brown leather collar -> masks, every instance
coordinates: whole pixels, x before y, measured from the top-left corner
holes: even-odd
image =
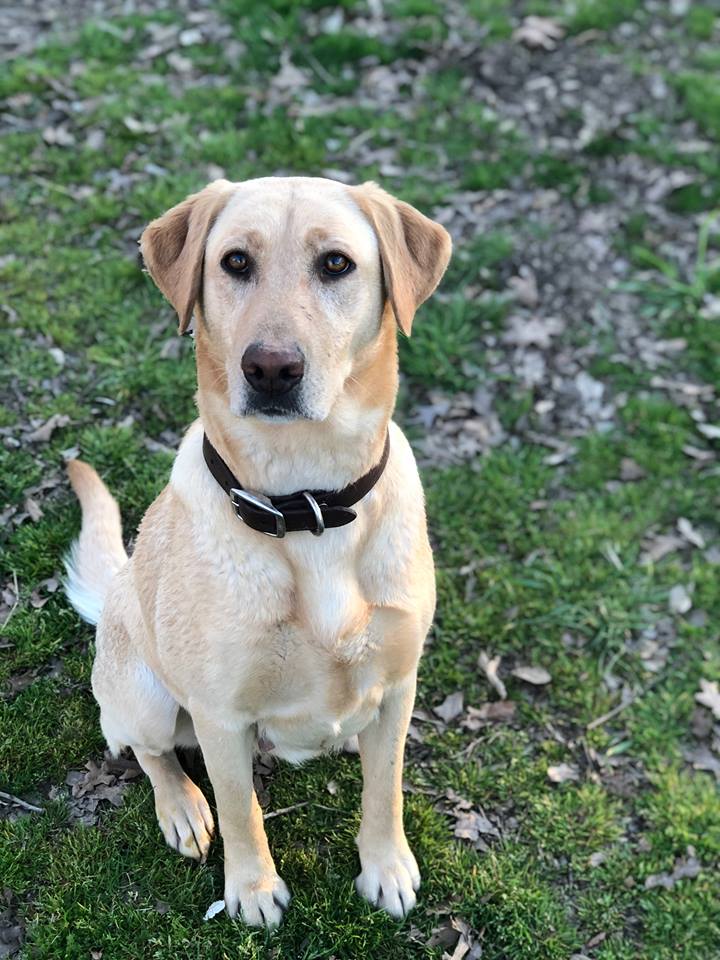
[[[378,481],[384,470],[388,460],[390,444],[388,431],[380,461],[358,480],[339,491],[300,491],[288,495],[269,497],[244,489],[210,442],[205,433],[203,441],[203,453],[207,466],[214,478],[231,499],[237,516],[252,528],[273,537],[280,538],[293,531],[309,531],[319,537],[326,528],[343,526],[353,521],[357,514],[351,507],[365,497]]]

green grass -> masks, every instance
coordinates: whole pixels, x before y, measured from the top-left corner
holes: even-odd
[[[35,587],[59,573],[62,555],[77,529],[80,513],[64,482],[35,496],[45,513],[37,523],[7,521],[2,536],[4,586],[18,580],[20,601],[0,638],[0,788],[42,805],[45,812],[0,819],[0,879],[19,898],[28,958],[220,957],[294,960],[440,958],[444,950],[423,945],[449,914],[471,924],[488,960],[562,960],[579,953],[601,960],[712,960],[720,955],[720,805],[715,780],[684,762],[700,678],[720,680],[718,569],[704,552],[687,548],[648,566],[640,562],[647,531],[671,532],[682,515],[717,543],[720,476],[715,463],[699,466],[682,451],[689,445],[709,448],[686,409],[651,387],[649,374],[618,358],[613,330],[606,330],[589,372],[627,396],[613,431],[574,440],[576,455],[560,468],[546,464],[547,450],[516,438],[469,465],[425,471],[429,518],[438,567],[439,611],[421,668],[418,705],[427,711],[458,688],[472,707],[496,698],[476,664],[479,650],[501,655],[516,719],[473,731],[452,723],[445,731],[418,720],[425,741],[408,762],[406,828],[425,877],[418,909],[401,925],[373,910],[354,895],[360,778],[356,757],[323,758],[296,769],[279,764],[267,782],[273,809],[318,800],[268,822],[271,847],[295,897],[282,929],[272,938],[221,917],[204,925],[201,915],[223,890],[220,844],[202,868],[182,861],[162,843],[147,782],[133,784],[119,809],[101,806],[98,826],[72,826],[64,793],[50,801],[48,791],[103,750],[89,681],[94,637],[56,591],[40,609],[32,604]],[[0,444],[1,500],[22,510],[28,487],[60,477],[63,451],[76,445],[118,495],[129,534],[166,481],[172,456],[148,449],[148,439],[172,446],[194,414],[193,344],[174,340],[175,318],[138,267],[134,242],[146,221],[207,180],[209,164],[236,178],[279,172],[318,174],[343,164],[357,180],[371,176],[428,212],[465,191],[553,188],[573,203],[599,162],[635,151],[670,170],[689,165],[699,176],[697,191],[673,199],[677,216],[699,212],[697,249],[689,272],[658,244],[651,214],[632,209],[614,244],[631,265],[639,306],[657,336],[687,339],[678,377],[718,384],[719,323],[701,315],[704,297],[718,293],[718,239],[707,218],[718,203],[717,59],[706,42],[716,27],[710,7],[694,7],[676,27],[694,50],[676,77],[678,123],[695,120],[714,150],[683,156],[652,104],[623,131],[571,156],[531,142],[467,90],[467,67],[438,56],[449,29],[446,11],[423,0],[396,0],[388,35],[370,36],[355,22],[368,10],[347,0],[337,33],[316,26],[338,7],[313,0],[275,0],[261,8],[244,0],[222,0],[216,11],[240,45],[230,57],[223,42],[191,45],[181,51],[211,83],[178,80],[165,54],[148,64],[138,60],[156,24],[188,26],[173,11],[79,23],[77,34],[11,62],[0,79],[0,98],[29,94],[16,109],[29,125],[0,139],[0,163],[12,178],[2,197],[0,279],[12,309],[0,328],[3,433],[23,442]],[[537,226],[512,223],[463,237],[438,297],[419,311],[412,339],[401,341],[405,413],[431,389],[472,392],[486,375],[484,346],[501,336],[511,308],[506,283],[525,260],[524,238],[537,239]],[[431,76],[406,84],[407,112],[369,106],[355,96],[364,60],[391,69],[397,58],[431,65]],[[303,116],[256,98],[270,83],[285,48],[314,91],[337,98],[331,110]],[[694,583],[693,607],[706,613],[704,624],[677,617],[667,663],[653,673],[638,647],[642,633],[665,629],[669,590],[678,583]],[[444,796],[449,787],[498,820],[502,833],[483,853],[454,838]],[[487,47],[507,39],[521,12],[556,14],[547,4],[476,0],[467,8]],[[591,0],[562,8],[570,31],[612,30],[626,19],[648,16],[644,5]],[[81,101],[72,149],[45,144],[39,120],[66,82]],[[507,430],[534,421],[534,396],[502,373],[497,410]],[[703,872],[669,890],[644,888],[646,876],[670,870],[692,845]],[[43,446],[24,442],[23,427],[60,411],[71,419]],[[587,726],[619,703],[605,682],[608,673],[638,693],[634,701],[605,724]],[[547,667],[551,685],[534,689],[509,674],[520,663]],[[553,786],[546,768],[563,762],[576,764],[580,779]],[[638,482],[617,482],[626,456],[646,471]],[[344,162],[358,136],[372,149]],[[100,150],[84,142],[98,128],[106,135]],[[590,204],[613,199],[590,189]],[[127,116],[151,125],[137,133]],[[64,351],[62,368],[50,348]]]

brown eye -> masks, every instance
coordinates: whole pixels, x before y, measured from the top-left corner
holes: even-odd
[[[222,267],[228,272],[235,274],[246,274],[250,268],[250,260],[247,254],[242,251],[232,251],[224,256],[221,262]]]
[[[331,252],[325,256],[322,265],[323,272],[326,276],[337,277],[347,273],[354,267],[352,261],[343,254],[338,252]]]

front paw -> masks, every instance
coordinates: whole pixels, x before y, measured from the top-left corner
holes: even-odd
[[[291,898],[290,892],[281,877],[275,871],[250,875],[244,871],[238,870],[226,875],[224,896],[225,906],[229,916],[235,918],[240,911],[243,920],[248,925],[273,929],[279,926]]]
[[[402,845],[389,845],[380,853],[377,848],[373,854],[360,852],[362,870],[355,882],[357,892],[372,904],[384,910],[392,916],[399,919],[403,918],[416,904],[416,893],[420,885],[420,875],[415,858],[406,843]]]

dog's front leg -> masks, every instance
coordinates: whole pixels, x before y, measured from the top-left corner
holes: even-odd
[[[254,791],[252,762],[255,738],[254,726],[239,730],[228,730],[200,711],[193,710],[191,715],[214,791],[224,848],[225,883],[224,898],[227,912],[233,918],[240,910],[247,925],[277,927],[290,900],[288,888],[278,874],[270,852],[264,828],[262,813]]]
[[[362,816],[357,842],[362,870],[356,881],[356,888],[363,897],[396,917],[402,917],[415,905],[420,876],[417,864],[405,837],[402,814],[402,778],[404,747],[415,695],[415,673],[385,693],[377,718],[358,735],[363,773]]]

